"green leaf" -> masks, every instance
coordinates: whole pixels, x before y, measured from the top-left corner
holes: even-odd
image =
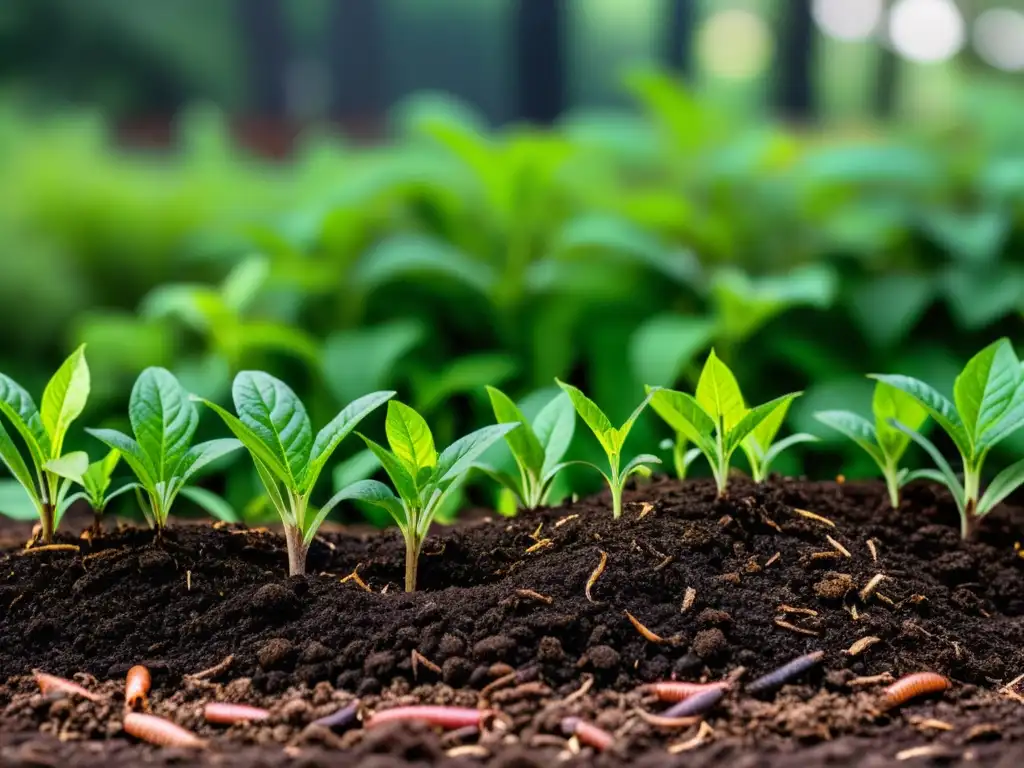
[[[766,470],[770,467],[771,463],[782,453],[795,445],[820,441],[817,436],[806,433],[795,433],[773,444],[764,452],[762,460],[763,465]]]
[[[35,498],[20,481],[10,480],[0,480],[0,514],[13,520],[28,521],[39,520],[40,512]]]
[[[544,458],[541,476],[547,476],[553,467],[558,464],[568,450],[574,436],[576,420],[576,412],[570,397],[564,391],[551,399],[537,414],[532,423],[533,430],[544,451]]]
[[[381,468],[381,463],[374,453],[368,449],[363,449],[336,465],[332,473],[332,481],[334,490],[341,490],[359,481],[370,478],[375,472]]]
[[[327,385],[339,402],[346,403],[353,401],[364,393],[395,385],[395,368],[422,340],[425,334],[424,326],[417,320],[400,320],[388,324],[342,331],[331,335],[325,343],[322,362]]]
[[[597,438],[606,452],[611,455],[616,452],[613,433],[614,428],[609,419],[600,408],[577,388],[556,378],[556,382],[569,397],[575,409]]]
[[[39,469],[50,458],[51,448],[50,440],[34,402],[29,394],[12,379],[0,372],[0,413],[8,418],[25,443],[34,464]]]
[[[466,473],[475,461],[494,443],[513,432],[523,429],[519,423],[503,423],[483,427],[459,439],[446,448],[438,457],[436,470],[437,484],[441,486],[454,480]]]
[[[60,457],[64,437],[70,425],[83,411],[88,400],[90,389],[90,379],[89,370],[84,354],[85,345],[82,345],[65,361],[51,379],[44,390],[40,414],[42,423],[51,439],[51,458]]]
[[[919,433],[906,427],[898,422],[894,422],[894,426],[904,431],[911,439],[925,450],[935,463],[940,475],[940,480],[951,492],[962,514],[964,514],[965,503],[965,490],[962,484],[946,460],[931,441]]]
[[[972,446],[976,447],[984,434],[997,425],[1009,406],[1020,383],[1020,364],[1009,341],[1001,338],[972,357],[954,383],[954,400],[958,414]]]
[[[110,450],[104,458],[98,461],[91,463],[82,477],[82,484],[95,506],[104,503],[104,498],[110,484],[113,473],[121,458],[120,452],[116,450]]]
[[[930,274],[882,274],[869,279],[849,292],[849,308],[853,319],[869,343],[876,347],[888,348],[904,340],[924,314],[936,296],[936,282]]]
[[[38,490],[32,474],[10,436],[0,422],[0,459],[14,477],[24,488],[29,497],[37,501]]]
[[[414,477],[407,469],[403,462],[390,452],[378,444],[362,435],[357,433],[366,444],[369,450],[377,457],[393,484],[398,494],[410,507],[419,504],[419,492]]]
[[[59,458],[50,460],[44,465],[44,469],[55,474],[60,477],[71,480],[84,486],[83,478],[89,467],[88,455],[83,451],[76,451],[64,455]]]
[[[201,443],[189,449],[176,469],[173,476],[180,479],[182,483],[186,483],[207,465],[236,450],[243,447],[242,441],[232,438],[221,438]]]
[[[395,391],[373,392],[352,402],[338,413],[316,436],[311,452],[311,461],[307,467],[301,481],[300,491],[305,492],[314,486],[320,474],[334,452],[346,436],[367,416],[381,405],[397,394]]]
[[[1024,460],[1019,460],[998,473],[986,490],[979,501],[976,515],[980,517],[986,515],[995,507],[1024,483]]]
[[[228,523],[240,523],[241,519],[230,504],[213,492],[199,487],[185,487],[180,490],[180,494],[200,507],[216,519]]]
[[[280,484],[285,482],[283,467],[280,475],[257,455],[251,452],[257,473],[272,504],[285,524],[294,526],[298,524],[290,504],[285,501],[281,491]]]
[[[912,396],[881,381],[877,381],[873,396],[873,411],[875,418],[875,439],[883,454],[892,465],[896,465],[905,452],[909,444],[909,437],[902,431],[891,426],[889,419],[893,419],[918,432],[928,417],[928,411]]]
[[[697,401],[705,411],[716,422],[722,421],[725,431],[731,430],[747,412],[738,383],[729,368],[720,360],[712,349],[708,356],[698,381],[695,394]]]
[[[405,510],[401,502],[387,486],[375,480],[363,480],[346,487],[334,495],[319,511],[306,534],[307,542],[310,541],[322,522],[333,509],[340,503],[347,500],[362,501],[385,509],[394,519],[405,534],[408,527]]]
[[[256,461],[262,463],[265,469],[281,483],[288,483],[288,471],[283,462],[278,459],[273,447],[267,445],[258,434],[245,425],[240,419],[220,406],[204,398],[196,399],[215,412],[242,443]]]
[[[746,441],[755,445],[757,450],[763,456],[772,446],[789,410],[790,403],[786,403],[783,407],[775,410],[751,432]]]
[[[912,396],[927,410],[929,414],[950,437],[964,456],[970,456],[972,452],[970,439],[952,403],[937,391],[925,383],[910,376],[870,374],[869,378],[885,383]]]
[[[456,248],[441,240],[417,234],[398,234],[390,237],[377,245],[363,257],[352,275],[353,284],[362,291],[368,293],[385,284],[399,280],[424,275],[436,275],[450,282],[462,284],[487,297],[498,283],[498,277],[493,267],[488,263],[475,260]]]
[[[424,413],[441,405],[454,395],[469,392],[473,392],[488,384],[497,385],[511,378],[516,372],[518,367],[516,361],[508,355],[500,353],[483,353],[460,357],[447,365],[439,374],[432,370],[428,374],[418,373],[414,378],[417,408]]]
[[[727,435],[725,441],[725,454],[729,455],[764,421],[772,416],[774,412],[781,408],[785,408],[801,393],[791,393],[772,400],[759,406],[750,409]]]
[[[135,436],[156,481],[169,481],[188,449],[198,425],[198,413],[188,394],[170,372],[161,368],[148,368],[138,377],[130,396],[129,415]]]
[[[270,260],[262,255],[255,255],[245,259],[234,266],[222,283],[220,291],[224,304],[235,313],[239,313],[248,307],[252,300],[265,285],[270,275]]]
[[[700,447],[701,451],[707,455],[713,455],[717,453],[713,440],[716,429],[715,422],[693,396],[683,392],[662,389],[656,391],[651,401],[651,406],[660,417],[676,432],[683,435],[689,441]]]
[[[641,454],[630,460],[622,469],[620,473],[620,478],[624,480],[629,477],[632,473],[641,471],[646,468],[646,465],[659,465],[663,462],[656,456],[648,454]]]
[[[404,466],[411,477],[417,477],[421,469],[434,467],[437,462],[437,453],[430,429],[423,417],[412,408],[398,401],[391,400],[388,405],[385,427],[387,439],[394,454]]]
[[[86,432],[105,444],[110,448],[119,452],[141,483],[147,490],[155,488],[157,481],[152,474],[148,461],[139,444],[131,438],[115,430],[86,428]]]
[[[612,430],[611,437],[615,447],[615,453],[620,454],[628,436],[640,415],[651,401],[652,397],[661,389],[659,388],[651,387],[643,400],[634,410],[621,427]]]
[[[270,451],[276,460],[278,467],[284,470],[283,482],[290,489],[297,490],[310,459],[313,440],[312,427],[304,406],[296,394],[287,384],[261,371],[242,371],[236,377],[232,388],[234,404],[240,420]]]
[[[675,383],[685,368],[701,350],[705,348],[713,338],[714,322],[704,318],[673,315],[660,315],[649,319],[634,332],[630,342],[630,360],[637,380],[646,384],[669,387]]]
[[[504,436],[513,454],[523,467],[539,478],[545,459],[544,447],[516,404],[497,388],[487,385],[486,390],[490,399],[495,417],[499,424],[519,424],[520,428],[511,430]]]
[[[848,411],[833,410],[817,412],[814,415],[820,422],[846,435],[870,455],[873,460],[881,467],[885,465],[885,458],[877,442],[877,435],[875,426],[869,421],[858,415]]]

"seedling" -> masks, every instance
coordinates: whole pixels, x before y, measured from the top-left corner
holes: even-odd
[[[892,419],[915,431],[920,430],[929,414],[912,395],[878,380],[875,387],[872,404],[874,424],[856,413],[837,410],[819,412],[814,415],[821,422],[844,434],[862,448],[875,462],[881,470],[888,490],[891,506],[895,509],[900,506],[900,489],[912,477],[907,469],[898,466],[910,442],[910,437],[902,430],[890,423]]]
[[[83,473],[76,473],[76,467],[53,464],[53,471],[81,486],[83,490],[66,498],[63,505],[65,509],[77,500],[84,500],[90,505],[94,515],[93,531],[98,533],[100,529],[100,520],[107,506],[112,499],[135,488],[131,483],[111,493],[107,494],[113,473],[120,460],[120,453],[116,450],[111,450],[104,458],[88,465]]]
[[[320,510],[323,516],[343,500],[361,500],[385,509],[395,520],[405,538],[406,550],[405,590],[410,593],[416,589],[418,561],[423,541],[435,515],[449,493],[463,482],[474,463],[490,446],[516,428],[518,424],[497,424],[482,428],[456,441],[438,455],[432,434],[423,417],[412,408],[398,401],[388,402],[386,436],[391,451],[360,434],[368,448],[378,457],[397,494],[384,484],[374,480],[363,480],[341,490]]]
[[[357,399],[343,409],[314,437],[311,423],[303,403],[288,385],[266,373],[258,371],[242,371],[233,379],[232,396],[237,417],[218,405],[206,400],[200,400],[218,414],[250,453],[267,494],[283,522],[288,554],[290,575],[304,575],[308,547],[331,507],[327,506],[314,515],[309,513],[309,500],[317,481],[331,456],[346,436],[370,413],[397,393],[390,391],[376,392]]]
[[[235,439],[217,439],[191,446],[199,421],[198,412],[188,393],[171,373],[165,369],[152,367],[143,371],[134,384],[129,401],[129,415],[134,438],[112,429],[86,429],[88,433],[119,453],[132,470],[138,482],[126,486],[135,490],[142,510],[150,526],[161,536],[174,501],[193,477],[205,466],[242,446]]]
[[[520,424],[520,428],[509,431],[504,437],[519,470],[519,477],[500,469],[480,464],[474,465],[486,473],[515,495],[521,508],[534,509],[547,503],[554,477],[567,465],[561,461],[570,445],[575,430],[575,411],[570,398],[563,394],[556,396],[538,413],[532,424],[528,423],[517,405],[496,387],[486,386],[494,413],[498,423]]]
[[[763,481],[772,460],[787,447],[814,437],[797,434],[775,446],[771,445],[790,404],[800,393],[790,393],[751,409],[746,407],[737,381],[729,369],[711,350],[698,381],[695,396],[672,390],[650,388],[652,407],[677,433],[693,444],[708,459],[720,496],[726,494],[730,461],[733,454],[740,446],[747,453],[755,481]]]
[[[689,442],[683,434],[679,433],[674,439],[666,438],[658,446],[663,450],[672,451],[673,467],[677,478],[681,480],[686,479],[691,463],[702,454],[698,448],[687,448]]]
[[[62,456],[64,439],[71,424],[84,410],[90,391],[90,376],[82,345],[64,362],[48,383],[43,393],[42,406],[38,409],[28,392],[6,375],[0,373],[0,411],[20,436],[29,454],[30,464],[26,462],[0,420],[0,459],[28,495],[40,518],[42,543],[49,544],[67,506],[65,501],[72,482],[64,476],[68,473],[84,473],[89,462],[86,454],[77,451]]]
[[[936,464],[937,469],[920,470],[912,474],[946,485],[952,493],[961,517],[961,534],[964,539],[970,538],[979,520],[1010,494],[1024,483],[1024,460],[1014,463],[997,474],[984,494],[980,493],[983,464],[990,450],[1001,441],[1024,426],[1024,376],[1020,362],[1008,339],[1003,338],[993,343],[971,358],[954,382],[953,402],[922,381],[903,375],[871,375],[877,380],[888,384],[912,396],[948,435],[961,455],[963,474],[962,482],[933,443],[916,430],[894,418],[890,418],[890,423],[903,431],[926,451]]]
[[[613,504],[613,516],[616,520],[622,516],[622,494],[625,483],[630,476],[634,474],[649,476],[651,471],[648,465],[661,464],[660,458],[649,454],[641,454],[628,461],[625,466],[621,466],[623,447],[635,421],[650,402],[658,388],[651,389],[644,399],[621,427],[615,428],[603,411],[577,388],[556,379],[556,383],[568,394],[577,412],[597,438],[607,456],[609,464],[609,473],[589,462],[573,462],[592,467],[603,475],[611,492]]]

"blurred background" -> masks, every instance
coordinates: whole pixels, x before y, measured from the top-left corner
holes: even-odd
[[[94,395],[80,425],[125,426],[128,392],[144,366],[166,365],[194,392],[228,403],[233,373],[257,366],[288,380],[303,397],[317,426],[363,392],[388,387],[426,414],[441,445],[492,419],[482,385],[491,383],[524,400],[528,416],[550,397],[555,375],[581,385],[616,420],[626,418],[649,383],[690,388],[711,345],[731,364],[752,403],[803,388],[786,428],[819,433],[826,442],[780,459],[779,472],[857,477],[874,470],[864,455],[812,420],[820,408],[870,409],[869,371],[909,373],[947,390],[966,357],[999,335],[1018,336],[1024,297],[1024,0],[175,0],[4,0],[0,10],[0,368],[39,396],[48,376],[75,345],[87,341]],[[241,456],[205,481],[250,521],[265,514],[252,468]],[[377,470],[351,439],[333,481],[343,485]],[[629,447],[650,452],[669,431],[649,413],[636,428]],[[600,478],[585,472],[566,477],[561,492],[593,490]],[[467,489],[472,503],[506,505],[486,483]],[[596,459],[597,443],[579,427],[573,453]],[[1018,438],[1000,446],[1004,458],[1024,450]],[[78,429],[72,447],[100,452]],[[16,513],[16,495],[0,491],[0,506]],[[206,413],[203,431],[223,431]]]

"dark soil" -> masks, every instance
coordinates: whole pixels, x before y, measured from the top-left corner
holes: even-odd
[[[983,522],[976,542],[960,542],[955,508],[945,494],[928,486],[912,486],[900,511],[887,510],[883,486],[774,480],[762,489],[738,479],[728,501],[717,501],[711,483],[662,481],[628,492],[624,518],[613,522],[605,495],[511,519],[494,517],[461,524],[427,539],[417,594],[402,593],[404,547],[397,532],[323,535],[310,550],[308,578],[287,578],[283,540],[273,533],[221,526],[174,527],[159,544],[150,532],[126,527],[89,541],[64,534],[80,551],[24,552],[25,531],[7,531],[0,591],[0,766],[176,764],[341,766],[488,765],[506,768],[554,765],[686,765],[787,766],[926,764],[1018,765],[1024,758],[1024,699],[1002,688],[1024,671],[1024,559],[1018,554],[1024,511],[1002,508]],[[308,724],[359,696],[367,712],[401,703],[485,704],[503,713],[507,725],[458,741],[416,725],[334,733]],[[706,717],[707,727],[669,730],[652,726],[635,712],[665,709],[634,690],[643,683],[674,677],[684,680],[738,679],[732,693]],[[212,740],[203,753],[142,745],[121,731],[124,674],[141,662],[154,674],[151,709]],[[861,678],[935,671],[953,679],[953,689],[886,714],[877,706],[884,683]],[[745,696],[742,684],[812,650],[826,651],[822,665],[770,697]],[[201,709],[210,699],[255,704],[273,711],[269,722],[227,728],[203,723]],[[35,669],[76,679],[108,697],[102,703],[42,697],[28,673]],[[600,756],[563,738],[559,721],[576,714],[616,734],[616,748]],[[586,598],[586,584],[605,551],[608,563]],[[627,611],[664,641],[645,639],[625,615]],[[231,664],[199,681],[187,677],[229,658]],[[856,640],[871,636],[879,640],[858,655],[847,653]],[[886,576],[872,595],[858,594],[876,573]],[[344,578],[355,569],[371,592]],[[513,670],[519,677],[480,690]],[[686,747],[683,759],[664,751],[673,745]],[[794,510],[809,510],[835,525],[803,516]],[[413,650],[427,659],[413,670]]]

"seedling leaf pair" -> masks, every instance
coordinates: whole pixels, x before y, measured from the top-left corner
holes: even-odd
[[[874,423],[853,412],[836,410],[819,412],[814,415],[821,422],[844,434],[862,448],[880,468],[887,486],[891,505],[894,509],[900,506],[900,488],[909,480],[922,475],[898,467],[900,462],[911,441],[909,435],[893,423],[899,423],[911,430],[919,431],[928,417],[928,412],[913,396],[882,381],[878,381],[875,387],[872,404]]]
[[[651,471],[649,465],[661,464],[660,458],[649,454],[641,454],[629,460],[622,466],[622,451],[627,438],[636,420],[650,402],[657,388],[651,390],[622,426],[617,428],[613,426],[610,420],[600,408],[577,388],[556,379],[556,382],[569,397],[574,408],[596,437],[607,455],[609,464],[608,473],[599,467],[588,462],[569,462],[582,464],[594,468],[604,476],[611,492],[613,504],[613,518],[618,519],[622,513],[622,495],[625,483],[632,474],[639,474],[649,476]]]
[[[309,545],[329,511],[328,506],[315,515],[309,513],[309,500],[317,481],[330,458],[345,437],[371,412],[395,395],[392,391],[376,392],[357,399],[343,409],[315,435],[304,405],[292,389],[279,379],[261,371],[242,371],[233,380],[232,397],[237,416],[213,402],[200,400],[216,412],[249,452],[269,498],[283,521],[289,557],[290,575],[303,574]]]
[[[188,393],[169,370],[153,367],[143,371],[133,386],[129,403],[129,417],[134,437],[109,429],[88,429],[87,432],[121,455],[136,477],[137,483],[127,487],[134,488],[147,521],[159,533],[163,530],[174,502],[185,486],[207,465],[241,447],[235,439],[217,439],[191,446],[199,421],[198,412]],[[85,485],[86,466],[81,473]]]
[[[520,507],[532,509],[547,503],[553,481],[557,475],[566,465],[562,460],[574,435],[576,413],[571,399],[565,393],[554,397],[536,416],[532,424],[527,421],[519,407],[506,395],[496,388],[488,385],[487,390],[496,419],[500,423],[521,425],[506,434],[505,439],[519,472],[518,477],[497,467],[481,464],[475,466],[514,494]]]
[[[346,500],[360,500],[382,508],[392,516],[402,532],[406,545],[405,591],[415,591],[418,561],[423,541],[436,514],[447,495],[463,481],[476,460],[493,444],[518,427],[518,423],[493,425],[482,428],[456,441],[438,454],[432,434],[424,418],[412,408],[398,401],[392,401],[387,404],[386,435],[390,450],[364,436],[359,435],[380,462],[394,486],[394,491],[376,480],[363,480],[339,491],[321,510],[320,515],[325,516],[339,503]]]
[[[61,517],[69,504],[67,496],[71,482],[63,474],[67,472],[86,472],[89,460],[83,452],[63,453],[63,445],[68,429],[85,408],[90,393],[90,376],[83,345],[70,355],[50,380],[44,390],[41,408],[37,408],[31,396],[10,377],[0,373],[0,460],[25,490],[40,518],[42,541],[49,544]],[[26,447],[29,458],[27,463],[4,426],[4,418],[12,426]]]

